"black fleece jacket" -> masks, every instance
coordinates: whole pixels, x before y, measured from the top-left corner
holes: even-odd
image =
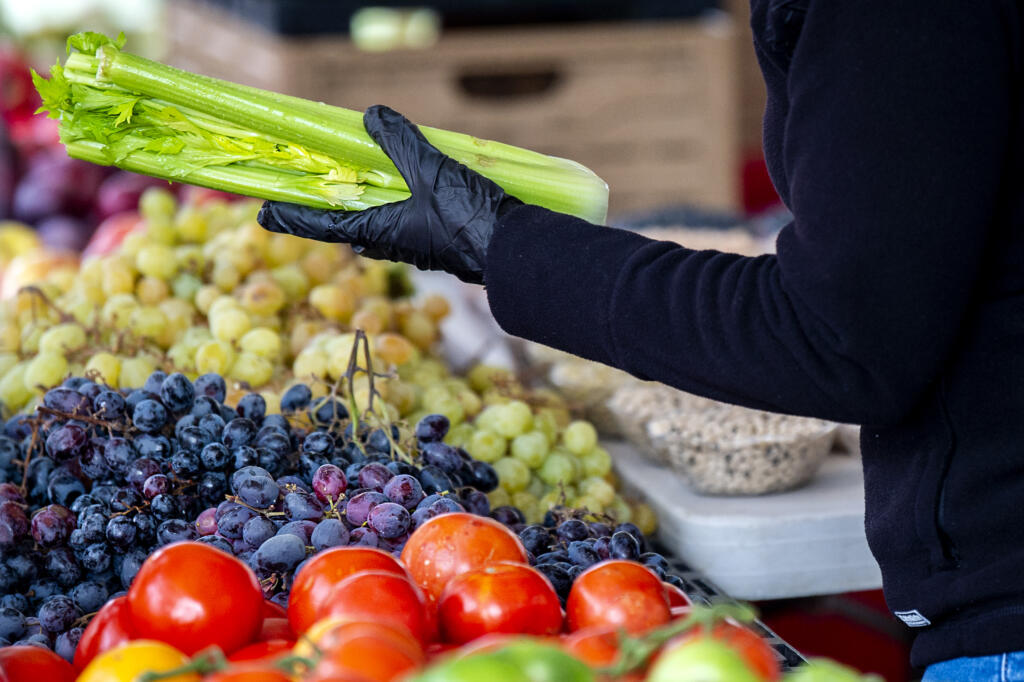
[[[756,48],[768,90],[763,142],[772,179],[796,219],[778,235],[776,255],[753,258],[682,248],[526,205],[501,219],[488,250],[486,281],[491,311],[505,330],[708,397],[758,408],[862,424],[868,541],[883,570],[887,600],[893,612],[918,632],[911,657],[917,666],[960,656],[1024,649],[1024,150],[1022,4],[1014,0],[752,0],[752,21]]]

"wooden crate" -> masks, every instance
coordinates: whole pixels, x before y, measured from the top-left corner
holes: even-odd
[[[448,31],[432,49],[363,53],[341,36],[286,38],[268,33],[218,9],[188,0],[179,0],[168,5],[169,61],[182,68],[359,110],[379,102],[394,107],[414,121],[513,144],[579,161],[603,177],[610,185],[610,215],[685,203],[730,210],[738,207],[739,109],[734,25],[728,17],[718,14],[712,20],[589,24]]]

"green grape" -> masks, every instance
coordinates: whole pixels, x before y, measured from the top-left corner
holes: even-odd
[[[475,430],[472,424],[464,422],[451,427],[443,442],[456,447],[466,447],[470,441]],[[410,418],[410,423],[417,423],[419,419]],[[430,413],[424,411],[421,416],[425,416]]]
[[[295,359],[293,365],[293,372],[296,378],[306,380],[314,377],[322,379],[327,376],[327,371],[328,359],[326,353],[313,348],[308,348],[298,354]]]
[[[85,372],[97,372],[99,375],[98,380],[103,383],[109,386],[117,386],[120,373],[121,362],[118,357],[110,353],[105,352],[101,352],[92,356],[85,365]]]
[[[588,452],[596,446],[598,437],[596,430],[589,422],[578,420],[572,422],[567,426],[562,435],[563,442],[568,450],[574,454],[578,455],[582,455]]]
[[[511,504],[511,497],[508,491],[501,487],[499,487],[489,493],[487,493],[491,508],[495,508],[501,506],[506,506]]]
[[[600,513],[606,506],[593,496],[584,494],[573,499],[571,503],[571,507],[578,509],[584,509],[594,513]]]
[[[533,423],[533,417],[529,405],[521,401],[512,401],[502,405],[494,407],[497,413],[494,419],[493,426],[497,433],[507,438],[513,438],[532,429]]]
[[[234,360],[234,352],[229,344],[220,340],[210,340],[200,345],[197,349],[195,357],[195,363],[196,371],[201,374],[211,373],[226,374]]]
[[[241,280],[242,275],[234,263],[226,260],[219,260],[215,262],[211,278],[212,283],[216,286],[223,292],[227,292],[231,291],[238,285]]]
[[[63,323],[50,328],[42,334],[39,340],[39,351],[50,352],[60,355],[65,355],[80,349],[85,346],[87,340],[85,331],[82,326],[76,323]]]
[[[210,330],[215,338],[228,343],[236,343],[251,328],[251,321],[248,314],[240,308],[212,310],[209,317]]]
[[[594,476],[598,477],[602,477],[608,474],[612,468],[612,459],[607,450],[599,446],[597,446],[579,457],[583,470],[583,475],[590,477]]]
[[[104,297],[111,297],[117,294],[131,294],[134,290],[134,273],[126,268],[122,264],[112,261],[102,273],[102,279],[101,286]]]
[[[498,430],[496,426],[498,419],[498,405],[489,405],[479,412],[474,422],[478,428],[488,430],[497,434]]]
[[[447,394],[440,399],[433,402],[429,402],[425,399],[422,401],[424,406],[432,412],[445,415],[453,426],[463,423],[465,416],[465,410],[461,402],[454,396]]]
[[[66,375],[68,366],[64,355],[52,352],[42,351],[29,361],[25,369],[24,376],[25,387],[31,391],[35,391],[38,387],[48,388],[59,384]]]
[[[176,370],[188,374],[196,371],[194,362],[195,350],[182,343],[176,343],[169,347],[167,351],[167,357]]]
[[[552,410],[540,409],[534,417],[534,429],[544,433],[548,440],[549,445],[554,445],[558,439],[559,426],[556,418]]]
[[[269,381],[273,374],[273,365],[266,358],[251,352],[242,352],[237,356],[230,370],[230,377],[247,383],[252,387],[261,386]]]
[[[519,460],[511,457],[503,457],[492,463],[492,465],[499,476],[499,484],[511,493],[524,491],[529,484],[530,474],[528,467]]]
[[[150,187],[143,192],[139,200],[139,212],[144,219],[165,218],[170,219],[174,214],[177,208],[177,202],[173,194],[163,187]]]
[[[194,207],[185,207],[178,215],[175,224],[178,234],[183,241],[194,242],[205,242],[209,226],[206,217],[201,210]]]
[[[537,498],[525,491],[520,491],[512,494],[512,504],[520,510],[527,518],[528,523],[532,519],[537,517],[539,511]]]
[[[569,484],[575,480],[575,472],[576,466],[571,456],[565,453],[557,451],[550,453],[538,470],[538,474],[539,478],[549,485],[556,485],[560,483]]]
[[[165,244],[149,244],[139,249],[135,262],[136,268],[144,275],[165,280],[172,278],[176,273],[176,260],[174,250]]]
[[[630,522],[633,516],[631,507],[618,494],[610,505],[606,505],[605,511],[614,518],[617,523],[623,523]]]
[[[207,316],[211,317],[222,311],[231,310],[243,311],[238,301],[230,295],[218,293],[216,297],[212,299],[208,307]]]
[[[275,268],[271,271],[271,275],[290,301],[296,301],[302,299],[308,294],[310,287],[309,279],[298,265],[292,263]]]
[[[281,338],[278,333],[265,327],[258,327],[250,330],[241,337],[239,344],[242,350],[270,360],[278,358],[281,352]]]
[[[142,386],[150,375],[157,368],[152,359],[146,356],[136,356],[123,359],[121,363],[119,379],[119,384],[121,388],[132,388]]]
[[[0,376],[4,375],[18,363],[18,357],[15,353],[9,352],[0,352]]]
[[[653,509],[646,504],[639,503],[632,506],[632,522],[646,535],[653,534],[657,528],[657,516]]]
[[[180,341],[194,352],[205,342],[212,340],[212,335],[207,327],[203,326],[194,326],[185,330]]]
[[[131,331],[137,336],[141,338],[157,339],[164,333],[168,325],[167,317],[159,308],[151,306],[142,306],[134,310],[131,319]]]
[[[492,463],[498,461],[505,455],[507,448],[506,440],[493,431],[483,428],[474,432],[465,447],[468,452],[477,460]]]
[[[583,478],[579,485],[579,489],[584,496],[590,497],[597,501],[598,505],[596,508],[603,508],[613,502],[616,494],[614,487],[603,478],[593,477]]]
[[[45,331],[44,327],[38,324],[30,324],[24,326],[21,331],[21,335],[20,346],[23,353],[33,353],[38,352],[40,340]]]
[[[28,362],[20,362],[11,367],[0,379],[0,403],[9,410],[16,410],[22,407],[32,396],[32,392],[26,387],[25,376]]]
[[[191,302],[202,285],[202,281],[194,275],[188,272],[184,272],[177,275],[173,280],[171,286],[174,296],[177,298]]]
[[[530,482],[527,488],[527,492],[531,493],[534,497],[539,499],[547,493],[549,489],[548,485],[535,474],[531,474]]]
[[[549,445],[547,437],[542,431],[531,431],[517,436],[512,440],[510,448],[512,456],[520,460],[530,468],[536,468],[540,466],[549,452]]]
[[[103,326],[116,330],[123,330],[129,327],[134,312],[138,307],[138,303],[134,296],[126,293],[111,295],[100,310],[100,321]]]

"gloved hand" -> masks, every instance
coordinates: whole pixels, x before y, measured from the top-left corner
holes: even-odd
[[[368,257],[406,262],[426,270],[444,270],[470,283],[483,283],[486,252],[497,218],[522,202],[503,191],[498,185],[440,152],[425,139],[420,131],[402,115],[385,106],[375,105],[366,110],[363,119],[366,130],[393,161],[412,192],[409,199],[360,211],[322,210],[268,200],[259,211],[258,222],[268,230],[324,241],[351,243],[356,252]]]

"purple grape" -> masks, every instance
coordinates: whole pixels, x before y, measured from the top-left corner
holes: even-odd
[[[48,455],[57,461],[63,461],[79,455],[88,440],[88,434],[85,428],[73,423],[67,423],[51,431],[46,440],[45,448]]]
[[[368,519],[370,511],[377,505],[389,502],[388,498],[382,493],[375,491],[367,491],[354,496],[348,500],[345,511],[347,523],[354,527],[362,526]]]
[[[445,415],[439,414],[431,414],[424,417],[415,425],[415,436],[419,441],[426,442],[432,442],[441,441],[448,433],[450,426],[450,421]]]
[[[281,507],[285,514],[285,518],[290,521],[307,520],[319,521],[323,516],[323,511],[315,497],[307,493],[301,492],[289,492],[284,498]]]
[[[507,526],[511,526],[525,523],[525,518],[521,511],[515,507],[511,506],[499,506],[491,511],[491,518],[492,518]]]
[[[408,510],[401,505],[393,502],[384,502],[372,508],[368,514],[367,525],[377,533],[379,537],[386,539],[393,539],[408,533],[411,524],[411,520]]]
[[[433,511],[438,515],[447,513],[464,512],[465,508],[455,500],[446,496],[442,496],[442,497],[430,505],[429,509]]]
[[[58,505],[45,506],[31,518],[31,533],[34,540],[40,545],[45,548],[55,547],[66,543],[75,525],[75,520],[70,511]]]
[[[211,398],[219,403],[223,403],[226,396],[227,387],[223,378],[219,374],[210,373],[199,376],[194,383],[195,394],[198,396],[205,396]]]
[[[406,474],[399,474],[392,477],[383,488],[383,492],[389,500],[402,506],[408,510],[413,510],[424,498],[424,493],[420,482],[413,476]]]
[[[12,535],[11,540],[16,540],[26,535],[29,531],[30,525],[25,512],[21,505],[13,501],[5,501],[0,504],[0,523],[6,524],[11,531]]]
[[[602,536],[597,538],[594,542],[593,548],[598,555],[600,559],[604,560],[611,558],[610,540],[610,536]]]
[[[385,485],[394,475],[385,465],[374,462],[366,465],[359,471],[358,478],[360,487],[382,492]]]
[[[20,504],[24,504],[25,500],[19,488],[14,483],[0,483],[0,502],[7,501],[11,501]]]
[[[637,540],[634,535],[628,532],[618,530],[610,537],[609,550],[611,559],[617,559],[635,561],[639,559],[641,552],[641,548]]]
[[[331,464],[324,464],[317,469],[312,478],[312,489],[317,498],[324,504],[331,504],[339,500],[345,492],[348,486],[348,481],[343,471],[339,468]]]
[[[471,513],[481,516],[488,516],[491,511],[490,502],[486,494],[478,490],[470,488],[466,488],[464,494],[460,496],[462,505]]]
[[[169,478],[162,474],[158,473],[150,476],[145,480],[142,486],[142,492],[145,498],[151,500],[157,496],[163,494],[170,492],[173,487]]]
[[[299,564],[306,556],[305,543],[295,535],[285,534],[272,537],[265,541],[253,554],[250,561],[251,566],[257,575],[266,576],[277,574],[287,574]]]
[[[314,549],[318,552],[331,547],[348,545],[350,539],[350,535],[344,523],[338,519],[328,518],[317,524],[312,533],[310,539]]]
[[[257,514],[250,509],[242,506],[235,506],[219,514],[216,519],[217,523],[218,532],[225,537],[231,540],[242,538],[242,529],[245,523]]]
[[[150,477],[161,473],[161,468],[158,462],[148,457],[140,457],[133,461],[129,466],[126,478],[126,482],[137,490],[142,492],[145,483]]]
[[[352,545],[372,547],[378,547],[379,543],[379,538],[375,532],[365,527],[358,527],[351,532],[349,544]]]
[[[242,502],[257,509],[265,509],[271,506],[277,499],[280,491],[278,486],[271,475],[263,467],[249,466],[235,472],[231,478],[231,487]]]
[[[46,600],[39,609],[38,616],[39,625],[47,633],[55,634],[68,630],[72,625],[82,614],[71,598],[64,595],[55,595]]]
[[[207,536],[215,534],[218,529],[217,516],[217,512],[216,508],[207,508],[198,515],[195,523],[197,531],[200,536]]]
[[[281,397],[280,404],[282,412],[287,413],[293,413],[304,409],[309,405],[312,398],[312,394],[311,390],[307,385],[299,383],[292,386]]]
[[[242,530],[242,538],[246,544],[252,547],[257,548],[277,533],[278,528],[269,518],[262,516],[256,516],[245,523]]]
[[[289,522],[284,525],[277,531],[276,535],[288,534],[292,534],[301,539],[305,545],[310,545],[311,536],[317,524],[311,521],[306,520]]]
[[[84,414],[88,413],[91,400],[76,390],[65,387],[57,387],[46,392],[43,399],[43,405],[48,408],[55,411],[67,414]]]
[[[429,442],[423,443],[420,451],[423,459],[426,464],[434,466],[449,474],[456,472],[462,467],[463,461],[455,449],[451,446],[442,442]]]

